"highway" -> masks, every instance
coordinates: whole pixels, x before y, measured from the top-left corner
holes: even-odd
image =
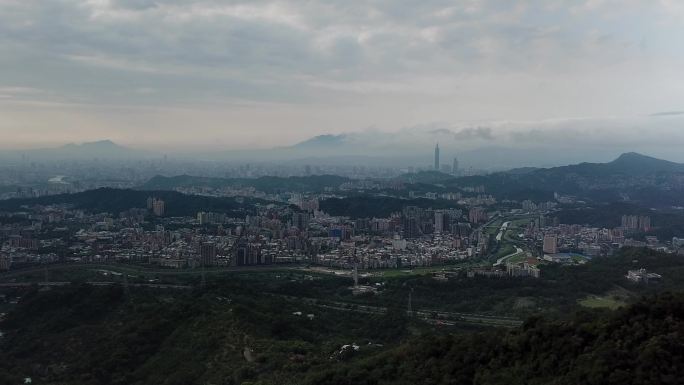
[[[510,222],[507,221],[502,224],[499,232],[496,237],[496,241],[499,242],[501,241],[504,234],[509,225]]]
[[[517,255],[523,253],[523,249],[520,249],[522,248],[516,246],[516,251],[513,253],[507,255],[498,259],[494,265],[494,266],[498,266],[502,264],[508,259]]]
[[[0,288],[14,288],[29,287],[35,285],[42,287],[51,287],[64,286],[72,284],[71,282],[12,282],[10,283],[0,283]],[[161,289],[192,289],[194,286],[184,285],[161,284],[145,283],[129,283],[128,286],[133,287],[145,287]],[[106,286],[123,285],[121,282],[104,282],[94,281],[85,283],[95,286]]]
[[[199,268],[191,269],[152,269],[139,266],[124,264],[81,263],[57,263],[16,269],[0,273],[0,280],[4,280],[28,273],[42,273],[46,269],[50,271],[68,269],[96,269],[111,270],[119,272],[126,272],[130,274],[159,275],[202,275],[203,269]],[[286,265],[239,266],[238,267],[208,268],[204,269],[205,274],[215,274],[237,272],[264,271],[293,270],[297,270],[303,267],[298,264],[288,264]]]
[[[431,323],[436,323],[448,325],[452,325],[458,323],[465,323],[490,326],[515,327],[522,325],[522,320],[512,317],[486,315],[466,313],[450,312],[440,310],[422,309],[413,311],[411,315]],[[383,314],[387,312],[387,307],[364,305],[354,303],[334,301],[328,301],[310,298],[279,295],[278,296],[290,301],[301,302],[321,308],[343,311],[348,311],[369,314]]]

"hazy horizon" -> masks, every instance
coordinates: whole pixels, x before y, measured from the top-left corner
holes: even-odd
[[[346,133],[354,137],[395,136],[400,149],[420,138],[416,145],[447,139],[429,132],[448,133],[453,149],[463,151],[494,145],[515,148],[554,145],[596,147],[597,142],[614,152],[627,147],[665,157],[684,143],[682,131],[684,90],[679,77],[684,60],[683,6],[676,1],[628,1],[540,2],[467,1],[456,5],[446,1],[409,2],[363,1],[350,6],[347,2],[243,1],[220,2],[211,0],[175,1],[120,0],[33,2],[0,0],[0,121],[1,149],[36,148],[107,139],[132,147],[164,151],[195,152],[288,146],[319,135]]]

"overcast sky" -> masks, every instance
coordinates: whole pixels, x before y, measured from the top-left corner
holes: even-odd
[[[35,147],[108,138],[126,145],[159,149],[209,150],[287,145],[320,134],[350,132],[393,132],[451,130],[456,144],[504,138],[510,144],[533,141],[575,140],[578,133],[594,141],[631,140],[672,147],[684,145],[684,45],[684,0],[509,1],[375,0],[276,1],[146,0],[0,0],[0,148]]]

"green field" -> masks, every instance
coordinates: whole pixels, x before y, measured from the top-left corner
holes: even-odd
[[[593,308],[601,308],[616,309],[622,306],[626,305],[626,303],[620,299],[617,298],[612,295],[600,296],[590,295],[585,298],[577,302],[584,307]]]
[[[297,265],[272,265],[233,267],[219,267],[187,269],[180,269],[162,268],[157,266],[147,267],[125,264],[56,264],[39,267],[13,270],[0,274],[0,283],[25,282],[45,282],[47,269],[47,280],[54,282],[123,282],[123,277],[119,274],[111,274],[111,272],[128,274],[128,282],[133,283],[145,283],[149,282],[173,284],[192,284],[199,283],[203,274],[208,278],[214,278],[229,274],[243,274],[251,272],[281,272],[298,270],[303,266]]]
[[[484,229],[484,233],[491,236],[491,235],[495,235],[499,232],[500,228],[503,223],[503,220],[496,220]]]
[[[503,241],[509,242],[518,243],[522,241],[518,238],[519,230],[510,230],[506,231],[503,237]]]
[[[434,272],[439,272],[443,270],[448,270],[450,266],[434,266],[430,267],[419,267],[411,269],[406,268],[402,269],[398,269],[376,270],[372,271],[384,277],[390,278],[391,277],[398,277],[416,275],[425,275],[430,274]]]
[[[499,249],[495,256],[497,259],[508,255],[516,252],[516,248],[513,245],[509,244],[502,244]]]
[[[518,263],[524,261],[527,257],[525,253],[523,252],[524,253],[520,253],[513,256],[506,261],[509,263]]]

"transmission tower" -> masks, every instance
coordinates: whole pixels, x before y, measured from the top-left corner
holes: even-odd
[[[130,292],[128,278],[127,279],[128,274],[124,272],[123,275],[123,280],[124,290],[126,297],[128,297],[130,296]]]
[[[410,318],[413,314],[412,305],[412,294],[414,289],[412,287],[410,291],[409,290],[408,301],[408,315]]]

